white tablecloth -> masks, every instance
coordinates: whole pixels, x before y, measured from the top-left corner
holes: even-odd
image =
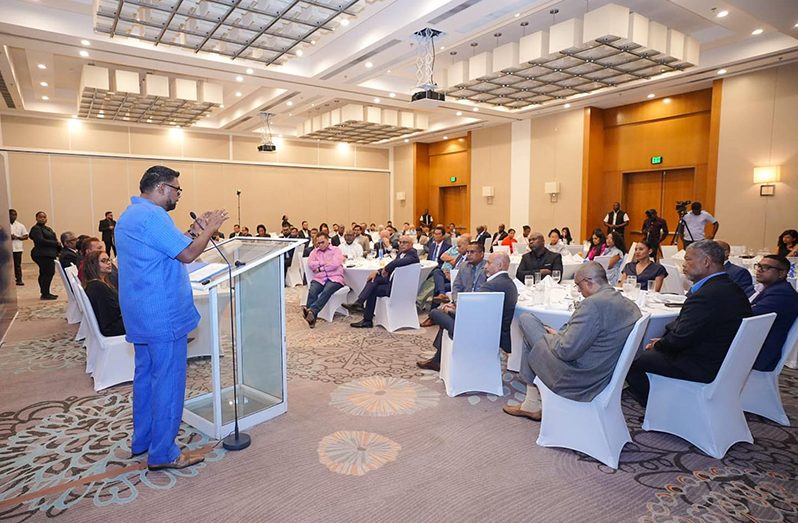
[[[563,273],[560,278],[563,280],[570,280],[574,279],[575,272],[583,262],[581,260],[577,261],[570,257],[564,257],[563,262]],[[522,255],[514,254],[510,256],[511,263],[508,272],[511,278],[516,278],[516,273],[522,257]]]
[[[521,363],[520,356],[522,351],[523,339],[521,331],[518,325],[518,319],[520,315],[526,312],[532,313],[545,324],[555,329],[561,328],[571,317],[573,311],[557,309],[551,306],[537,305],[532,305],[530,300],[522,299],[523,293],[519,297],[519,301],[516,308],[511,328],[512,352],[508,360],[507,369],[513,371],[518,371]],[[660,304],[656,304],[642,309],[642,313],[648,313],[652,315],[640,346],[639,351],[653,338],[661,337],[664,333],[666,325],[675,319],[679,313],[680,308],[668,308]]]
[[[366,285],[367,279],[370,274],[381,267],[379,260],[373,260],[359,259],[354,267],[345,267],[344,272],[344,277],[346,285],[351,289],[349,296],[349,301],[354,301]],[[428,277],[433,268],[437,266],[436,262],[428,260],[421,260],[421,271],[419,285]],[[391,261],[386,259],[384,265]]]

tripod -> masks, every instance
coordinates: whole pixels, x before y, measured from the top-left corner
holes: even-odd
[[[682,237],[684,243],[685,240],[684,233],[686,231],[689,237],[689,242],[692,243],[695,241],[689,228],[683,219],[684,215],[683,213],[680,213],[679,218],[679,222],[671,242],[671,245],[676,245],[679,237]]]

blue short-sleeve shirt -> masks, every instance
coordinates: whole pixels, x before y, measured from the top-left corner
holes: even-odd
[[[118,253],[119,273],[119,300],[126,331],[126,339],[132,343],[146,343],[176,340],[186,335],[198,325],[199,315],[194,305],[191,286],[185,264],[175,258],[192,242],[175,225],[165,209],[141,197],[132,197],[130,205],[119,218],[115,230],[115,241]]]

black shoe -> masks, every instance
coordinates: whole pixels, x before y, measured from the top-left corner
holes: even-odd
[[[417,361],[416,365],[422,369],[435,371],[440,373],[440,364],[433,359],[429,359],[427,360],[423,360]]]
[[[57,295],[47,294],[48,295],[43,295],[39,298],[42,300],[55,300],[59,297]]]
[[[304,306],[301,306],[301,311],[304,319],[305,318],[307,321],[307,316],[309,311],[308,307]]]
[[[354,328],[373,328],[373,324],[372,321],[362,320],[358,322],[351,323],[350,326]]]
[[[357,301],[350,304],[343,304],[343,307],[352,313],[363,312],[364,308],[363,303],[359,301]]]
[[[25,285],[24,282],[20,281],[17,281],[16,284],[18,286],[23,286]]]
[[[309,309],[308,310],[305,319],[308,324],[310,328],[314,328],[316,323],[316,315],[313,310]]]

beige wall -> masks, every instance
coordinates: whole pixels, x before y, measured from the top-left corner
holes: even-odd
[[[475,231],[477,225],[486,224],[491,233],[495,232],[499,223],[508,224],[510,203],[510,185],[511,174],[510,163],[511,123],[486,129],[479,129],[472,132],[471,141],[471,233]],[[481,194],[483,186],[494,186],[494,197],[491,202]]]
[[[568,226],[575,239],[581,238],[582,174],[584,119],[583,110],[573,110],[531,120],[531,155],[530,210],[532,228],[546,235],[550,229]],[[549,195],[544,192],[544,183],[553,181],[560,182],[560,194],[556,203],[551,202]]]
[[[716,214],[720,224],[719,237],[735,244],[743,244],[756,248],[775,248],[778,236],[784,229],[798,227],[798,213],[795,203],[798,198],[798,85],[798,63],[736,77],[727,78],[723,82],[720,125]],[[781,165],[781,181],[776,184],[775,197],[759,197],[759,184],[753,184],[753,168],[770,164]]]
[[[349,223],[353,221],[384,222],[388,215],[389,179],[388,150],[288,142],[278,147],[277,155],[264,155],[256,152],[257,138],[186,132],[182,137],[167,129],[141,129],[84,122],[79,128],[70,128],[66,121],[6,116],[0,119],[3,146],[30,148],[38,152],[8,152],[11,203],[19,212],[20,221],[31,227],[37,210],[47,211],[50,225],[59,233],[65,230],[94,234],[105,211],[112,210],[118,217],[127,205],[130,195],[138,195],[138,182],[143,172],[152,164],[163,163],[181,172],[181,186],[185,188],[179,207],[172,215],[179,227],[190,224],[189,211],[201,212],[211,208],[227,208],[232,219],[221,228],[228,233],[237,219],[235,191],[241,190],[241,221],[254,235],[256,225],[263,222],[270,231],[278,230],[282,213],[297,224],[305,218],[315,227],[320,221]],[[278,164],[283,162],[303,165],[299,168]],[[88,154],[62,154],[67,151],[80,151]],[[278,165],[256,164],[265,160]]]
[[[393,166],[394,180],[394,194],[388,196],[394,200],[394,208],[393,223],[400,227],[403,222],[413,223],[417,224],[418,216],[414,216],[414,172],[413,149],[413,145],[402,145],[394,148]],[[406,200],[403,202],[396,200],[396,192],[404,192]]]

